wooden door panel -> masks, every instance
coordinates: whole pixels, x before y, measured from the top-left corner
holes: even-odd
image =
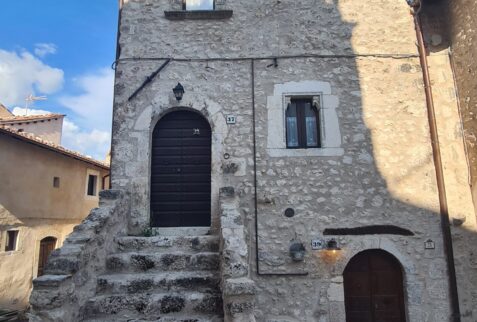
[[[347,321],[360,322],[373,322],[371,312],[367,311],[361,311],[363,312],[356,311],[352,311],[354,312],[347,312],[346,315],[347,317]]]
[[[373,322],[405,322],[402,272],[399,262],[389,254],[380,250],[369,250],[361,253],[355,256],[346,267],[344,274],[345,304],[346,310],[346,322],[352,322],[368,321]]]
[[[46,264],[48,257],[55,248],[56,246],[57,239],[53,237],[46,237],[40,241],[40,246],[38,262],[38,272],[37,276],[41,276],[43,275]]]
[[[153,133],[151,156],[151,226],[158,227],[203,226],[210,226],[211,159],[211,130],[207,121],[197,113],[185,111],[179,111],[168,114],[159,121]]]

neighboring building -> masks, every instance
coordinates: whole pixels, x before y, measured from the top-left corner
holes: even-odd
[[[7,107],[4,106],[4,105],[0,103],[0,118],[11,117],[15,116],[9,111]]]
[[[63,115],[21,116],[14,117],[5,113],[0,116],[0,309],[23,309],[27,307],[33,279],[43,274],[46,259],[53,249],[60,247],[68,234],[84,219],[91,209],[98,206],[98,194],[101,189],[109,188],[109,165],[66,149],[58,145],[60,140]]]
[[[61,145],[62,128],[64,115],[58,114],[48,114],[46,115],[33,115],[4,117],[0,116],[0,127],[8,127],[17,131],[18,132],[34,133],[38,137],[42,139],[53,143],[57,145]]]
[[[411,11],[405,1],[297,1],[122,0],[120,16],[114,102],[111,181],[113,189],[101,195],[101,207],[90,215],[51,258],[47,266],[48,274],[36,280],[31,299],[33,321],[126,321],[130,320],[181,321],[337,322],[472,321],[477,320],[477,278],[475,252],[477,228],[452,70],[446,48],[424,48]],[[423,17],[424,39],[432,38],[432,26]]]

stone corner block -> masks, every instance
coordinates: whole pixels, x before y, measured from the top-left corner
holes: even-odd
[[[244,277],[245,278],[234,278],[226,279],[224,283],[223,290],[225,296],[232,296],[251,295],[255,295],[257,289],[254,281],[248,278]]]
[[[99,192],[99,202],[100,206],[104,205],[109,204],[114,201],[119,200],[123,195],[123,191],[121,190],[116,190],[110,189],[108,190],[103,190]]]

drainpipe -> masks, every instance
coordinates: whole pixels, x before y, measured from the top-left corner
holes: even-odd
[[[408,0],[408,4],[412,7],[417,39],[420,60],[423,77],[427,107],[428,117],[433,155],[436,173],[440,210],[441,227],[443,238],[444,252],[447,260],[447,264],[449,284],[449,291],[451,298],[451,321],[456,322],[461,322],[460,313],[454,257],[451,231],[450,226],[448,206],[447,202],[442,162],[440,150],[433,97],[425,46],[424,41],[421,21],[419,15],[422,5],[419,0]]]

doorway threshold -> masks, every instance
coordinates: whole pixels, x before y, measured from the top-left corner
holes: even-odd
[[[165,228],[151,227],[153,235],[158,236],[194,236],[209,235],[210,233],[210,227],[171,227]]]

